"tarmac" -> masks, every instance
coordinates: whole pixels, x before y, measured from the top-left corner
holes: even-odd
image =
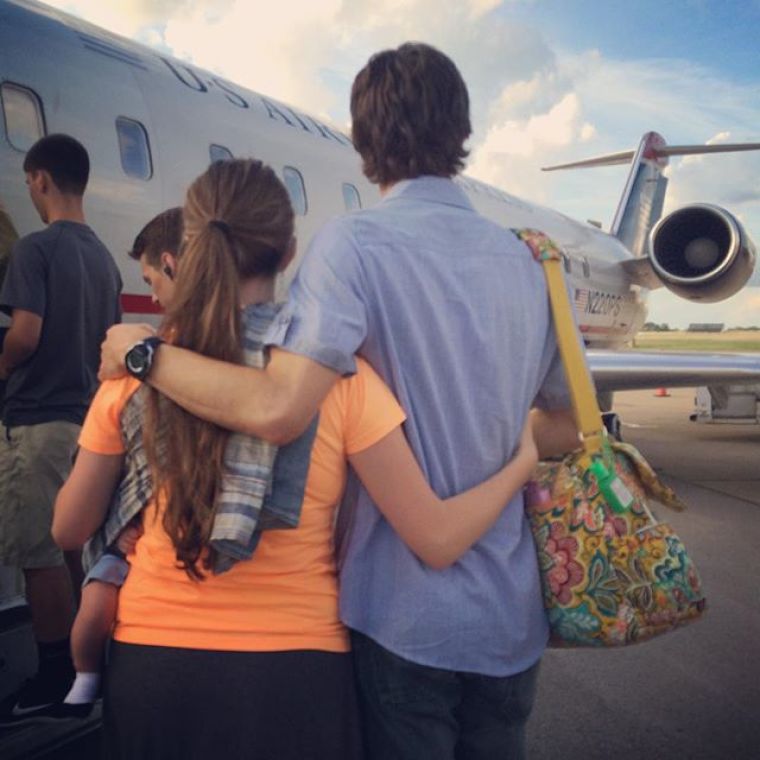
[[[675,514],[659,507],[659,517],[670,522],[684,541],[701,574],[710,607],[702,620],[673,633],[629,648],[609,650],[549,650],[543,660],[536,705],[528,730],[528,757],[533,760],[760,760],[760,425],[693,423],[688,418],[693,409],[693,390],[680,389],[661,399],[648,390],[615,394],[615,408],[623,420],[623,439],[637,447],[690,507],[687,512]],[[31,725],[21,730],[0,733],[0,758],[30,758],[95,760],[100,757],[99,714],[84,723]],[[29,660],[34,655],[29,640],[15,650],[28,649]],[[28,626],[21,626],[16,635],[28,638]]]
[[[701,575],[708,602],[707,614],[694,624],[639,645],[615,650],[550,650],[544,657],[535,708],[529,726],[528,755],[531,760],[640,760],[755,760],[760,758],[760,425],[690,423],[694,391],[680,388],[661,398],[650,391],[616,393],[614,408],[623,421],[622,439],[635,445],[689,506],[685,513],[674,513],[662,507],[657,509],[659,519],[669,521],[684,542]]]

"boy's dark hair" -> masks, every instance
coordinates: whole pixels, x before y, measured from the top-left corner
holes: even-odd
[[[364,173],[370,181],[382,185],[426,174],[447,177],[456,175],[464,166],[463,160],[469,154],[462,146],[471,133],[467,88],[455,64],[445,55],[431,46],[420,43],[407,43],[394,50],[386,50],[373,55],[354,80],[351,95],[352,139],[355,147],[362,157]]]
[[[90,166],[88,153],[82,144],[72,137],[64,134],[52,134],[38,140],[26,153],[23,165],[24,172],[47,171],[60,193],[79,196],[83,195],[88,182]]]
[[[161,263],[160,259],[161,253],[165,251],[177,256],[182,242],[183,230],[183,215],[181,207],[174,207],[159,214],[146,224],[137,236],[129,253],[130,257],[138,261],[144,253],[148,265],[158,269]]]

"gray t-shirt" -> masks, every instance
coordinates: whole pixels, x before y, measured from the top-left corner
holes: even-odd
[[[59,221],[51,224],[44,230],[23,237],[14,245],[0,299],[0,309],[10,314],[15,308],[38,314],[43,320],[38,347],[29,359],[13,370],[7,382],[3,420],[6,426],[28,425],[60,420],[81,424],[96,387],[101,344],[107,329],[121,318],[119,298],[122,284],[118,269],[109,252],[87,225],[69,221]]]

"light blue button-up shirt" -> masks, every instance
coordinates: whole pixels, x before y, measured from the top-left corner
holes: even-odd
[[[429,483],[441,497],[449,497],[489,477],[513,456],[530,406],[569,407],[569,397],[558,357],[542,269],[513,234],[476,213],[463,191],[450,179],[423,177],[398,183],[376,207],[342,216],[328,223],[314,239],[303,260],[271,341],[346,374],[355,371],[355,354],[364,355],[392,389],[408,415],[404,430]],[[341,549],[340,608],[344,622],[405,659],[430,666],[500,676],[521,672],[539,660],[547,640],[548,628],[542,604],[535,549],[519,493],[505,508],[495,525],[450,568],[438,572],[427,567],[405,546],[358,483],[349,483],[344,507],[353,509],[351,530]]]

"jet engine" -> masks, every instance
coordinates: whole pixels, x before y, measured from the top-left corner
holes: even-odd
[[[756,259],[755,247],[743,227],[733,215],[718,206],[706,204],[693,204],[677,210],[662,218],[653,229],[650,235],[648,256],[653,269],[667,289],[686,299],[707,303],[721,301],[733,295],[743,287],[752,275]]]

